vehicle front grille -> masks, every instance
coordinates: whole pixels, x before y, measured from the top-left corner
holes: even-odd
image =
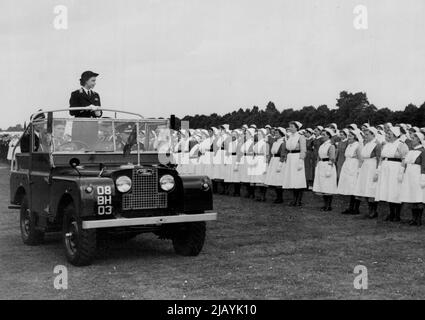
[[[146,169],[133,169],[132,176],[132,190],[128,193],[123,195],[123,199],[122,204],[123,210],[155,209],[156,208],[167,208],[167,194],[163,192],[160,193],[158,189],[158,170],[155,168],[150,168]]]

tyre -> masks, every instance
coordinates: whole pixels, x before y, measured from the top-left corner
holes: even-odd
[[[78,217],[73,202],[64,209],[63,228],[62,236],[64,248],[67,259],[70,263],[76,266],[86,266],[91,264],[96,252],[96,229],[82,229],[81,221]]]
[[[27,245],[34,246],[38,245],[42,243],[44,239],[44,232],[36,229],[36,223],[37,217],[35,213],[30,210],[27,196],[25,195],[22,201],[20,211],[20,225],[21,235],[23,242]]]
[[[203,247],[205,241],[206,231],[206,222],[195,222],[193,223],[187,223],[174,227],[176,228],[173,233],[172,242],[173,240],[173,246],[176,253],[183,256],[197,256],[201,251]]]

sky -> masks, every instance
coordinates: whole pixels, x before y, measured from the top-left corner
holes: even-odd
[[[0,0],[0,92],[3,112],[0,118],[0,129],[22,122],[38,109],[67,108],[71,92],[79,88],[79,77],[84,70],[91,70],[100,73],[96,90],[100,94],[103,106],[138,112],[147,117],[168,117],[171,113],[178,116],[227,112],[256,105],[262,108],[271,100],[280,109],[326,104],[333,107],[341,90],[366,92],[370,102],[377,106],[400,110],[410,103],[421,105],[425,100],[425,0],[415,0],[197,0]],[[358,4],[366,6],[368,14],[368,29],[358,30],[352,25],[356,15],[353,11]],[[68,30],[57,30],[53,25],[56,15],[54,9],[59,4],[68,8]]]

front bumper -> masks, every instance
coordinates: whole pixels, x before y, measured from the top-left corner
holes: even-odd
[[[189,222],[212,221],[217,220],[217,213],[205,213],[203,214],[197,214],[189,215],[185,214],[173,216],[144,217],[142,218],[122,218],[105,220],[85,221],[82,222],[82,229],[98,229],[103,228],[124,227],[137,226],[154,225],[158,225]]]

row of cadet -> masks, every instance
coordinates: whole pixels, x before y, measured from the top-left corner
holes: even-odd
[[[353,123],[340,131],[334,123],[327,126],[303,129],[300,122],[294,121],[289,123],[288,128],[267,126],[260,129],[253,125],[231,130],[228,125],[223,125],[218,128],[181,130],[174,132],[170,150],[178,171],[183,175],[206,175],[212,179],[215,190],[220,189],[220,193],[240,196],[242,186],[246,191],[246,197],[255,198],[259,201],[265,201],[267,188],[273,188],[276,194],[275,203],[283,203],[283,190],[291,190],[294,197],[289,206],[301,206],[304,191],[309,189],[323,197],[322,211],[331,211],[333,195],[349,196],[349,207],[342,214],[359,214],[360,200],[365,199],[369,208],[364,217],[377,218],[379,201],[388,203],[389,211],[385,219],[389,221],[399,221],[402,204],[409,204],[412,211],[411,225],[421,225],[423,208],[425,201],[425,128],[420,128],[405,124],[393,125],[389,123],[373,127],[367,123],[359,126]]]

